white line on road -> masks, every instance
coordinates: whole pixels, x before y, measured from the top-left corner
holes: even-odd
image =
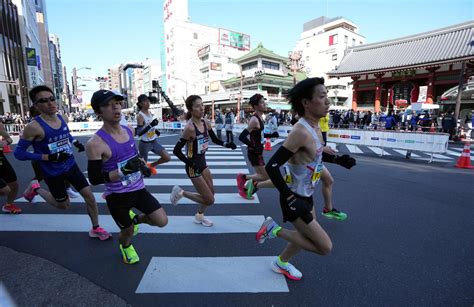
[[[144,179],[146,187],[147,186],[172,186],[176,185],[183,186],[191,186],[193,185],[190,179],[184,178],[177,179],[175,178],[161,178],[157,179],[151,178],[146,178]],[[213,181],[213,185],[216,186],[232,186],[236,187],[236,179],[228,179],[214,178]],[[161,172],[159,170],[158,173],[158,178]]]
[[[211,168],[211,170],[210,170],[212,174],[228,174],[237,175],[238,173],[249,174],[249,170],[248,169],[238,168]],[[158,166],[157,169],[158,174],[179,174],[184,175],[186,174],[184,168],[163,168],[162,166]],[[87,174],[87,171],[85,171],[84,174]]]
[[[240,151],[207,151],[206,153],[206,157],[208,157],[210,155],[218,155],[235,156],[243,156],[244,153]],[[159,158],[161,156],[153,155],[148,155],[150,156],[157,157]],[[185,154],[184,150],[183,153]]]
[[[150,262],[135,293],[251,293],[274,292],[289,292],[285,277],[281,274],[274,273],[270,268],[270,264],[274,257],[261,256],[245,257],[153,257]]]
[[[375,153],[379,155],[381,154],[382,150],[382,149],[378,147],[368,146],[366,147],[368,148]],[[384,151],[384,155],[390,155],[390,154]]]
[[[394,151],[404,156],[406,156],[407,150],[391,149]],[[415,155],[412,151],[411,156],[413,158],[419,158],[420,156],[416,154]]]
[[[235,216],[206,216],[215,223],[213,227],[206,227],[193,223],[194,216],[169,216],[168,223],[164,228],[154,227],[141,223],[139,233],[180,234],[208,234],[231,233],[256,233],[265,217],[261,215],[237,215]],[[91,227],[90,217],[86,214],[79,215],[75,214],[22,214],[14,217],[5,215],[0,215],[0,231],[19,232],[87,232]],[[100,215],[99,220],[101,227],[112,233],[118,233],[119,229],[110,215]]]
[[[244,161],[207,161],[207,165],[214,166],[243,166],[248,164]],[[174,166],[183,165],[185,164],[181,161],[171,161],[164,164],[162,165],[165,166]]]
[[[345,144],[345,145],[351,154],[352,153],[356,153],[356,154],[360,153],[364,153],[357,145],[353,145]]]
[[[240,156],[207,156],[206,159],[207,161],[212,160],[243,160],[245,159],[243,155],[238,155]],[[171,156],[171,160],[179,160],[177,157],[173,156]],[[159,156],[156,158],[160,158]]]
[[[253,200],[248,200],[243,198],[237,193],[215,193],[215,205],[228,204],[256,204],[260,203],[257,195],[255,193]],[[161,204],[171,204],[169,199],[170,193],[151,193]],[[102,198],[102,193],[95,192],[93,193],[97,203],[105,204],[103,203],[107,202]],[[196,204],[196,203],[186,198],[182,198],[177,206],[181,205]],[[71,203],[85,203],[84,199],[81,196],[77,198],[70,199]],[[35,198],[33,202],[36,203],[43,203],[46,201],[38,195]],[[15,202],[22,203],[28,202],[23,197],[16,200]]]

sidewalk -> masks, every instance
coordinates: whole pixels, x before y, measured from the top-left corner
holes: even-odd
[[[0,281],[3,285],[11,298],[18,306],[130,306],[124,300],[113,293],[99,286],[85,278],[61,266],[44,259],[27,254],[18,252],[6,247],[0,246]],[[8,306],[8,301],[2,301],[4,297],[0,296],[0,306]]]

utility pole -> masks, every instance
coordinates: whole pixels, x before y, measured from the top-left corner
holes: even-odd
[[[301,70],[304,66],[304,64],[302,60],[301,61],[302,55],[302,51],[296,51],[292,52],[290,51],[288,56],[289,56],[290,63],[289,64],[289,68],[291,69],[293,76],[293,82],[295,86],[296,84],[296,72]]]

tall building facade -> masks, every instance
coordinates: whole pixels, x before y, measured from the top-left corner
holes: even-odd
[[[27,87],[29,88],[44,83],[44,77],[42,67],[41,46],[39,36],[39,31],[36,19],[36,5],[34,0],[13,0],[18,9],[18,12],[20,24],[20,33],[22,41],[24,57],[25,58],[27,78]],[[49,51],[47,55],[49,58]]]
[[[46,7],[45,0],[27,0],[32,1],[36,4],[36,19],[38,31],[38,36],[41,50],[39,54],[40,58],[39,57],[42,72],[44,80],[42,83],[52,88],[54,87],[52,67],[50,55],[50,48],[48,27],[47,20]]]
[[[120,92],[122,87],[121,78],[120,65],[115,65],[115,66],[108,69],[108,73],[107,88],[110,90],[116,91]]]
[[[250,37],[245,34],[225,29],[215,28],[190,22],[188,14],[188,0],[167,0],[164,4],[164,51],[164,62],[165,75],[162,84],[171,99],[177,104],[183,104],[186,96],[193,94],[204,94],[209,92],[212,84],[212,88],[216,88],[216,81],[228,79],[230,75],[238,72],[238,66],[231,61],[241,56],[250,50]]]
[[[53,88],[58,104],[61,105],[65,102],[64,97],[65,95],[64,90],[63,71],[63,67],[61,59],[61,52],[59,38],[57,35],[52,34],[49,36],[50,44],[50,54],[53,82],[54,87]]]
[[[329,18],[322,16],[308,22],[304,23],[302,32],[294,50],[302,52],[302,58],[308,76],[313,77],[325,77],[328,93],[328,97],[336,104],[345,104],[350,105],[352,91],[350,83],[353,81],[349,78],[329,79],[327,73],[336,68],[341,61],[348,47],[358,46],[365,43],[365,37],[359,34],[359,27],[354,23],[342,17]]]
[[[26,82],[26,65],[23,52],[23,47],[21,38],[20,19],[17,6],[10,0],[0,0],[0,113],[11,112],[24,114],[28,104]],[[19,86],[11,84],[19,79]]]

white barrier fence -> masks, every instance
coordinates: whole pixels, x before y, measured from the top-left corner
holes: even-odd
[[[382,157],[384,148],[407,150],[409,151],[413,150],[431,153],[431,158],[429,162],[431,162],[434,153],[446,153],[448,147],[449,135],[442,133],[410,132],[381,130],[345,129],[330,129],[327,140],[332,143],[368,146],[382,148],[381,155]],[[71,122],[68,124],[70,131],[96,131],[102,127],[102,122]],[[179,122],[160,122],[157,127],[166,130],[183,130],[186,122]],[[285,138],[291,132],[292,126],[281,125],[277,129],[279,136]],[[23,127],[19,125],[5,125],[8,132],[21,132]],[[240,134],[247,126],[247,124],[234,124],[233,131],[236,134]],[[129,125],[136,126],[136,122],[129,122]]]

